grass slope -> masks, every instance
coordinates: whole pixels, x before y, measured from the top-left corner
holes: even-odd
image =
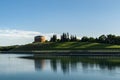
[[[98,50],[103,49],[101,50],[106,49],[104,50],[108,49],[106,50],[111,49],[119,50],[120,49],[120,45],[116,45],[106,44],[97,43],[83,42],[61,42],[57,43],[59,42],[55,43],[51,42],[47,42],[45,43],[33,43],[21,46],[18,47],[12,50],[13,51],[30,51],[45,50]]]
[[[14,46],[3,46],[5,47],[1,46],[0,47],[0,51],[7,51],[17,48],[15,47],[19,47],[16,45]]]

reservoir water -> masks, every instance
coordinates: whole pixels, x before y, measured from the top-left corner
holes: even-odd
[[[19,54],[0,54],[0,80],[120,80],[120,65],[118,60],[118,63],[116,59],[116,63],[115,64],[113,59],[113,63],[108,61],[105,59],[97,59],[80,58],[76,57],[72,58],[68,57],[50,58],[31,59],[23,58],[18,58],[20,57],[31,56],[33,55]]]

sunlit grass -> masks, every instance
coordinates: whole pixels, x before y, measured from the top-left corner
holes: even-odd
[[[51,42],[48,42],[44,43],[33,43],[21,46],[20,46],[17,48],[13,50],[28,50],[26,51],[30,50],[28,51],[41,50],[76,50],[89,49],[87,50],[91,49],[95,50],[104,49],[102,50],[107,49],[111,49],[109,50],[114,49],[120,49],[120,45],[116,45],[108,44],[97,43],[83,42],[55,42],[57,43]]]
[[[112,45],[107,47],[105,48],[120,48],[120,45]]]

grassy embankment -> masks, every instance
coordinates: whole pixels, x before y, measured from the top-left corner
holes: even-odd
[[[12,51],[34,51],[49,50],[118,50],[119,52],[120,48],[120,45],[116,45],[108,44],[97,43],[83,42],[58,42],[60,43],[56,42],[58,43],[47,42],[45,43],[33,43],[25,45],[20,46],[13,49]]]
[[[19,46],[3,46],[5,47],[1,46],[0,47],[0,51],[9,51],[18,47]]]

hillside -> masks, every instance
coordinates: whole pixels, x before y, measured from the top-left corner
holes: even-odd
[[[48,50],[102,50],[100,49],[104,50],[108,49],[106,50],[111,49],[109,50],[114,49],[118,49],[116,50],[120,49],[120,45],[116,45],[106,44],[97,43],[83,42],[61,42],[57,43],[59,42],[55,43],[51,42],[48,42],[44,43],[33,43],[25,45],[20,46],[15,48],[16,49],[12,49],[12,51],[33,51]]]
[[[14,49],[18,47],[18,45],[13,45],[15,46],[3,46],[5,47],[1,46],[0,47],[0,51],[8,51]]]

